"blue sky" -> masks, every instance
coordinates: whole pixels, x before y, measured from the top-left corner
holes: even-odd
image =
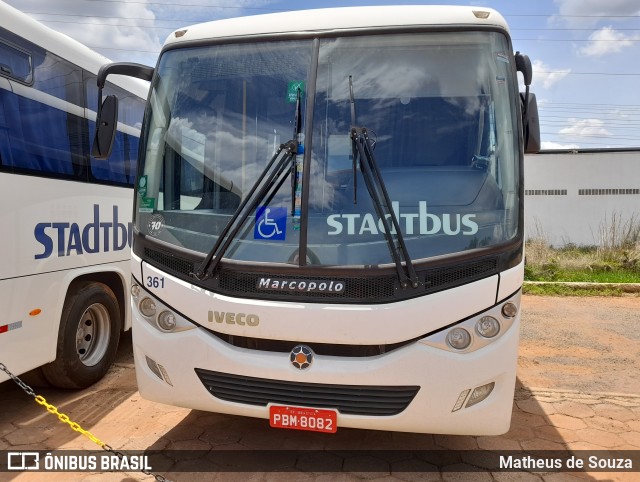
[[[537,95],[540,111],[543,148],[640,148],[640,0],[540,0],[529,2],[510,0],[480,0],[476,2],[437,0],[436,4],[470,4],[494,8],[503,14],[510,25],[514,48],[529,55],[534,64],[533,90]],[[115,61],[134,61],[153,65],[164,40],[171,31],[190,24],[223,18],[290,10],[361,5],[393,5],[422,3],[415,1],[376,0],[353,1],[317,0],[303,2],[286,0],[4,0],[49,26],[82,42]]]

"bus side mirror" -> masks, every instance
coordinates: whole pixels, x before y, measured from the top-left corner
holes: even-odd
[[[115,137],[117,124],[118,106],[118,98],[114,95],[109,95],[102,102],[102,93],[106,83],[107,76],[111,74],[124,75],[138,78],[143,80],[150,81],[154,72],[153,68],[139,64],[131,63],[110,63],[100,67],[96,80],[98,89],[98,109],[96,123],[96,130],[92,148],[92,156],[97,159],[107,159],[110,155]]]
[[[525,115],[523,123],[524,153],[538,153],[541,148],[540,126],[538,112],[536,96],[532,93],[528,93],[528,95],[521,93],[520,95],[521,101]],[[524,105],[525,101],[528,102],[526,106]]]
[[[115,137],[116,131],[118,112],[118,98],[114,95],[109,95],[104,100],[98,111],[96,122],[96,127],[91,154],[94,158],[103,160],[108,158],[111,153]]]
[[[537,103],[535,94],[529,92],[529,88],[531,84],[533,76],[533,71],[532,64],[529,57],[517,51],[514,56],[517,71],[522,73],[525,87],[525,93],[520,93],[524,144],[524,153],[535,153],[539,152],[541,148],[540,131]]]

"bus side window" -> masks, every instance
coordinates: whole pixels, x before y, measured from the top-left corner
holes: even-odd
[[[10,85],[7,79],[0,78],[0,170],[11,165],[10,132],[11,119],[15,119],[16,112],[17,108],[14,104],[14,97],[10,91]]]
[[[6,58],[0,57],[5,68],[0,68],[1,74],[9,79],[10,89],[2,91],[6,128],[3,135],[8,141],[3,153],[3,169],[17,173],[36,173],[49,177],[80,180],[86,180],[86,172],[83,154],[83,118],[81,114],[81,95],[80,89],[81,69],[57,56],[36,47],[27,54],[27,46],[15,47],[0,41],[2,53],[14,52]]]
[[[6,43],[0,40],[0,75],[13,79],[26,84],[31,84],[33,80],[32,56],[27,52]]]
[[[30,171],[37,171],[46,176],[82,178],[83,169],[81,123],[80,117],[52,107],[45,103],[12,94],[12,121],[9,126],[8,133],[12,154],[9,161],[15,172]]]

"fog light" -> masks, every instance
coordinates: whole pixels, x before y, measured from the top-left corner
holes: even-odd
[[[488,397],[491,393],[496,383],[492,382],[491,383],[475,388],[471,394],[465,408],[470,407],[482,401]]]
[[[164,381],[171,386],[173,386],[166,370],[161,364],[159,364],[147,356],[145,356],[147,365],[154,374],[160,379]]]
[[[447,334],[446,339],[447,343],[454,349],[463,350],[469,346],[471,342],[471,336],[469,332],[463,328],[454,328]]]
[[[151,318],[156,315],[156,306],[153,300],[147,297],[145,297],[140,301],[139,305],[139,309],[142,314],[146,317]]]
[[[163,331],[170,332],[174,330],[176,326],[176,319],[174,314],[168,311],[163,311],[158,315],[157,322],[158,327]]]
[[[512,318],[516,316],[518,312],[518,307],[515,303],[511,302],[508,302],[503,305],[502,309],[502,313],[505,318]]]
[[[145,356],[147,364],[147,365],[150,369],[158,378],[162,380],[163,378],[161,373],[156,362],[147,356]]]
[[[164,380],[168,385],[173,386],[173,385],[170,379],[166,370],[161,364],[157,364],[160,371]]]
[[[499,333],[500,329],[500,325],[498,321],[494,318],[490,316],[484,316],[477,322],[475,328],[477,333],[481,336],[485,338],[493,338]]]
[[[470,391],[470,389],[466,389],[461,392],[452,410],[452,412],[454,412],[460,409],[463,405],[466,398]]]

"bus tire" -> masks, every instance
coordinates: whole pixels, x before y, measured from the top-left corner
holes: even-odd
[[[43,375],[51,385],[61,388],[86,388],[101,379],[114,361],[116,355],[122,323],[118,302],[113,292],[107,285],[97,282],[82,282],[75,285],[74,290],[68,294],[63,308],[57,342],[56,360],[42,367]]]

